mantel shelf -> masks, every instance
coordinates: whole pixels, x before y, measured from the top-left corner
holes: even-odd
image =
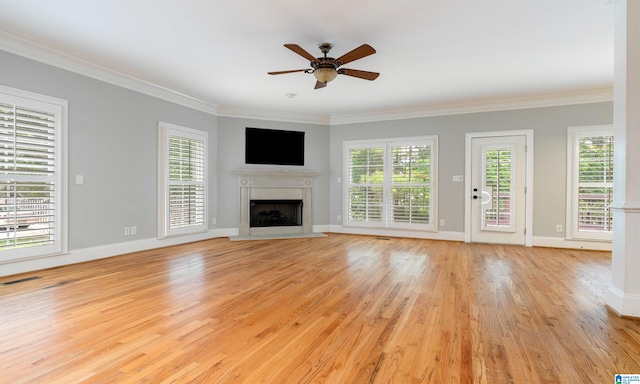
[[[309,171],[287,170],[266,170],[250,169],[236,169],[232,171],[238,176],[241,177],[262,177],[283,176],[292,177],[311,178],[316,177],[320,173],[317,171]]]

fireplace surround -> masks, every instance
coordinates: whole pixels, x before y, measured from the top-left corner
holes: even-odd
[[[294,234],[304,234],[313,232],[311,201],[312,189],[312,180],[320,173],[313,171],[279,170],[238,169],[233,171],[238,177],[240,200],[239,236]],[[263,208],[262,220],[254,218],[252,226],[252,204],[260,203],[273,204],[279,202],[297,204],[299,211],[291,211],[289,208],[269,206]],[[284,216],[290,216],[295,215],[296,223],[284,222]],[[287,208],[287,213],[283,212]],[[282,219],[282,223],[277,222]]]

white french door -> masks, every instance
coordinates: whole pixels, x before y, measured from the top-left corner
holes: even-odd
[[[526,151],[527,145],[527,135],[523,134],[511,135],[507,134],[503,136],[492,135],[488,136],[467,136],[468,159],[467,188],[467,217],[468,223],[465,237],[467,241],[476,242],[530,245],[526,231],[528,222],[527,217],[527,197],[526,193],[527,185],[528,160]]]

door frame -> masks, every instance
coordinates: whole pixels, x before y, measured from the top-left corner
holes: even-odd
[[[529,130],[497,131],[467,133],[465,141],[465,221],[464,242],[471,242],[472,194],[471,178],[472,168],[472,140],[476,138],[486,138],[508,136],[525,136],[525,217],[525,246],[531,247],[533,242],[533,232],[532,228],[533,224],[533,136],[533,129]]]

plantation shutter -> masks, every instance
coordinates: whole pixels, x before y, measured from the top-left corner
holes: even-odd
[[[430,224],[431,178],[431,147],[427,145],[402,145],[392,146],[391,153],[392,160],[391,197],[391,213],[390,218],[393,223],[407,223]]]
[[[52,253],[61,249],[57,224],[59,190],[57,169],[58,151],[56,136],[58,128],[56,112],[60,113],[56,108],[24,106],[0,102],[0,251],[36,247],[41,247],[34,254]]]
[[[169,136],[169,228],[174,229],[192,226],[200,226],[204,224],[204,141],[189,139],[176,136]]]
[[[347,179],[345,186],[345,225],[368,227],[422,230],[433,230],[435,217],[435,172],[437,136],[411,138],[345,142],[344,162]]]
[[[383,193],[384,169],[384,147],[367,147],[357,148],[348,149],[348,185],[347,220],[351,222],[374,223],[382,223],[384,210]]]
[[[161,237],[199,232],[206,230],[207,195],[206,186],[207,133],[166,123],[160,123],[160,159],[161,163],[160,186],[161,195],[159,199],[159,215],[162,219],[159,225],[159,236]]]
[[[578,163],[578,220],[577,227],[579,231],[612,232],[613,217],[609,207],[613,199],[613,153],[614,147],[613,136],[590,136],[588,137],[580,137],[578,145],[579,150]]]
[[[513,214],[514,209],[513,204],[516,200],[515,196],[514,183],[514,174],[513,170],[514,166],[515,147],[513,145],[509,146],[492,145],[483,147],[484,168],[483,171],[483,190],[490,191],[491,199],[489,204],[482,204],[482,229],[496,230],[498,228],[513,232],[516,230]]]

